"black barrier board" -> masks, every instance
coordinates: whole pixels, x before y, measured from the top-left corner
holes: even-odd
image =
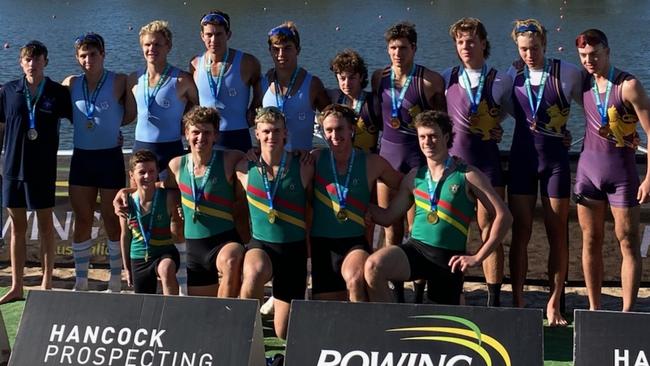
[[[11,351],[6,329],[3,318],[0,311],[0,366],[6,366],[8,363]]]
[[[353,303],[310,301],[293,301],[291,309],[285,365],[290,366],[485,366],[543,366],[543,323],[541,310],[429,305]]]
[[[650,328],[650,314],[644,313],[626,313],[607,311],[597,311],[575,310],[574,316],[575,326],[574,341],[575,345],[574,354],[574,366],[645,366],[650,365],[650,342],[647,335]]]
[[[261,366],[265,364],[261,324],[257,300],[218,299],[214,298],[94,293],[79,293],[64,291],[30,291],[28,296],[9,364],[18,366],[57,365],[112,365],[191,366],[238,365]]]

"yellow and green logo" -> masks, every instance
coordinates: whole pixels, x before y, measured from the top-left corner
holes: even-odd
[[[425,326],[388,329],[387,332],[414,332],[427,333],[429,334],[402,338],[400,340],[409,341],[425,341],[442,342],[454,344],[465,347],[477,353],[484,361],[487,366],[493,366],[493,361],[489,351],[486,349],[486,345],[492,348],[502,359],[505,366],[511,366],[511,361],[509,353],[503,345],[496,339],[486,334],[483,334],[477,324],[467,319],[455,316],[443,315],[422,315],[409,317],[416,319],[429,319],[444,320],[461,325],[464,327],[450,326]]]

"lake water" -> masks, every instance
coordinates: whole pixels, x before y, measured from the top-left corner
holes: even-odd
[[[359,51],[372,70],[388,63],[383,34],[386,28],[397,21],[406,20],[415,23],[419,38],[416,61],[439,72],[457,63],[453,45],[448,35],[448,26],[462,16],[478,16],[486,25],[492,47],[491,65],[504,71],[517,55],[515,46],[509,36],[514,18],[538,18],[549,29],[548,56],[560,58],[578,64],[574,43],[575,36],[586,28],[598,27],[608,34],[614,64],[636,75],[645,85],[650,86],[650,68],[646,65],[650,55],[650,39],[642,25],[650,22],[650,3],[646,0],[627,1],[619,0],[462,0],[404,1],[378,0],[371,1],[343,0],[322,1],[286,0],[264,1],[226,0],[218,2],[219,8],[231,16],[233,34],[230,45],[256,55],[265,71],[272,64],[266,44],[266,31],[286,20],[295,20],[299,29],[302,45],[299,64],[321,78],[327,87],[336,87],[335,79],[328,68],[329,61],[338,51],[349,47]],[[80,73],[74,57],[73,41],[78,35],[92,30],[105,37],[107,50],[106,66],[112,70],[128,73],[144,65],[138,41],[138,29],[153,19],[168,19],[173,33],[173,48],[169,58],[171,63],[186,69],[190,58],[203,50],[198,23],[201,15],[215,6],[215,1],[183,0],[141,1],[89,0],[50,1],[36,0],[13,1],[0,0],[0,46],[7,43],[12,47],[0,50],[0,84],[19,77],[21,73],[18,63],[19,46],[32,39],[42,40],[48,47],[50,52],[47,75],[59,81],[69,74]],[[575,140],[583,135],[582,110],[577,106],[572,109],[569,127]],[[61,149],[71,148],[71,128],[63,126]],[[504,124],[506,133],[501,149],[508,149],[513,126],[512,120]],[[124,127],[127,147],[133,143],[133,126]]]

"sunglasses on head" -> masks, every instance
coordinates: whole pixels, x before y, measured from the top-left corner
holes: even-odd
[[[75,40],[75,47],[79,48],[82,44],[87,43],[94,43],[98,44],[101,50],[104,50],[104,42],[103,38],[99,35],[95,33],[87,33],[77,37]]]
[[[536,25],[531,23],[532,24],[519,25],[521,26],[516,27],[515,32],[516,33],[532,32],[535,33],[541,33],[540,29]]]

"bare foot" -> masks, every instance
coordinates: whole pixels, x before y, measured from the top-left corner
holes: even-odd
[[[17,301],[21,301],[24,300],[22,288],[11,288],[5,295],[0,298],[0,304],[4,304]]]
[[[548,326],[551,327],[565,327],[568,325],[568,321],[563,317],[560,311],[556,308],[550,304],[548,305],[547,306],[547,314]]]

